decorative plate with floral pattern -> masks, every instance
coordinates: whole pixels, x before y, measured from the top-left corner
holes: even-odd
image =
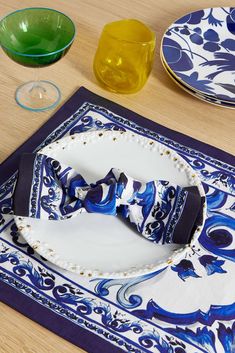
[[[186,92],[195,97],[203,101],[217,106],[233,109],[235,109],[235,101],[234,103],[226,101],[219,100],[219,99],[212,96],[209,96],[190,88],[190,87],[185,84],[181,81],[177,79],[177,77],[173,75],[172,71],[169,69],[164,61],[162,54],[160,54],[160,59],[161,57],[162,64],[168,75],[172,80],[174,82],[181,88]]]
[[[198,11],[188,14],[177,20],[166,30],[162,40],[162,51],[164,61],[176,78],[190,88],[206,95],[214,97],[222,101],[231,102],[235,102],[235,8],[210,8]]]

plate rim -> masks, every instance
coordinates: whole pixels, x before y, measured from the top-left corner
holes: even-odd
[[[164,62],[164,58],[162,54],[162,52],[160,52],[160,59],[163,67],[167,74],[176,85],[182,89],[187,93],[188,93],[192,96],[206,103],[208,103],[214,106],[230,109],[235,109],[235,101],[234,104],[227,102],[229,101],[224,101],[217,99],[217,100],[223,104],[220,104],[210,100],[212,98],[216,100],[216,98],[213,98],[213,96],[206,96],[199,91],[195,92],[193,92],[194,90],[188,87],[185,87],[184,83],[182,80],[182,85],[178,80],[175,76],[176,75],[171,75],[170,69],[169,71],[167,66],[166,68],[166,63]],[[206,99],[207,97],[208,99],[208,100]]]
[[[177,76],[177,75],[170,67],[165,59],[163,49],[163,42],[167,32],[172,25],[176,23],[176,21],[177,21],[186,16],[200,11],[202,10],[205,11],[210,11],[211,9],[215,10],[216,9],[220,9],[223,7],[216,6],[218,7],[201,8],[195,11],[186,13],[180,17],[177,18],[167,27],[162,36],[160,46],[160,56],[162,52],[162,55],[164,60],[166,64],[166,65],[175,77],[184,84],[191,89],[192,89],[200,93],[209,97],[215,97],[216,99],[215,95],[207,93],[201,90],[199,90],[190,85],[181,78]],[[231,102],[235,104],[235,101],[232,101],[228,99],[229,100],[219,100],[221,101],[226,103],[226,102],[230,103]],[[228,9],[231,7],[227,6],[225,7],[222,8],[224,9]],[[235,5],[233,8],[235,9]]]
[[[76,140],[86,141],[89,137],[94,143],[94,137],[98,139],[103,136],[107,135],[110,140],[121,136],[128,139],[137,139],[137,143],[142,144],[144,149],[144,142],[147,144],[148,148],[154,152],[156,151],[166,158],[170,158],[180,172],[185,172],[189,180],[189,184],[197,186],[200,194],[205,200],[203,207],[202,222],[196,229],[189,244],[184,245],[178,249],[174,250],[171,255],[165,261],[161,260],[153,264],[144,265],[138,268],[132,267],[125,271],[124,270],[112,272],[88,269],[81,266],[77,263],[73,263],[65,260],[50,247],[49,244],[39,241],[32,236],[33,231],[27,221],[28,217],[25,217],[14,215],[14,219],[20,233],[31,247],[40,255],[45,258],[53,264],[71,272],[87,277],[104,278],[130,278],[140,276],[159,271],[173,264],[184,256],[191,247],[197,242],[205,223],[207,208],[205,192],[200,179],[195,170],[187,163],[183,157],[171,148],[153,139],[131,131],[109,130],[103,130],[99,129],[66,136],[51,143],[41,149],[36,153],[43,154],[48,150],[52,150],[55,145],[55,151],[58,147],[63,148],[62,145],[69,142],[72,143]]]

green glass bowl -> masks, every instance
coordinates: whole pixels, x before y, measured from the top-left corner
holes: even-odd
[[[39,8],[31,8],[21,9],[11,13],[5,17],[0,22],[0,44],[5,53],[14,61],[22,65],[29,67],[42,67],[50,65],[61,59],[67,52],[74,41],[76,30],[73,21],[66,15],[56,10],[48,8]]]

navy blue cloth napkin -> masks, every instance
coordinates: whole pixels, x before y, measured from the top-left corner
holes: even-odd
[[[43,154],[24,154],[21,158],[18,179],[14,195],[14,211],[15,215],[51,220],[62,220],[77,216],[82,212],[97,213],[108,215],[119,215],[132,223],[138,232],[151,241],[158,243],[172,243],[185,244],[189,243],[201,216],[203,201],[196,186],[186,187],[181,187],[164,180],[150,181],[146,183],[135,180],[119,169],[112,168],[104,178],[92,184],[88,184],[79,172]]]

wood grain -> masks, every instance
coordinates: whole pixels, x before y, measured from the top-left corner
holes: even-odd
[[[36,6],[48,7],[52,6],[56,9],[64,12],[73,19],[77,27],[77,37],[70,51],[64,59],[54,65],[39,71],[41,79],[48,78],[60,86],[63,97],[61,104],[79,87],[83,85],[94,92],[123,105],[159,123],[234,154],[235,150],[235,141],[234,137],[235,125],[235,111],[204,103],[181,90],[172,82],[165,72],[160,62],[159,49],[161,37],[168,25],[177,18],[188,12],[204,7],[217,6],[234,6],[234,0],[202,0],[198,1],[190,0],[183,1],[173,0],[168,1],[164,0],[101,0],[58,0],[53,2],[46,0],[0,0],[0,17],[13,10],[20,8]],[[146,85],[139,93],[131,95],[119,95],[108,92],[99,87],[92,72],[92,64],[99,36],[105,23],[127,17],[127,13],[129,18],[137,18],[149,25],[157,33],[157,49],[154,67],[151,75]],[[8,156],[48,119],[54,112],[34,113],[23,110],[15,104],[14,93],[17,86],[33,77],[33,70],[17,65],[1,52],[0,73],[0,98],[1,102],[0,115],[0,163]],[[81,352],[81,350],[4,305],[0,303],[0,353],[36,353]]]

